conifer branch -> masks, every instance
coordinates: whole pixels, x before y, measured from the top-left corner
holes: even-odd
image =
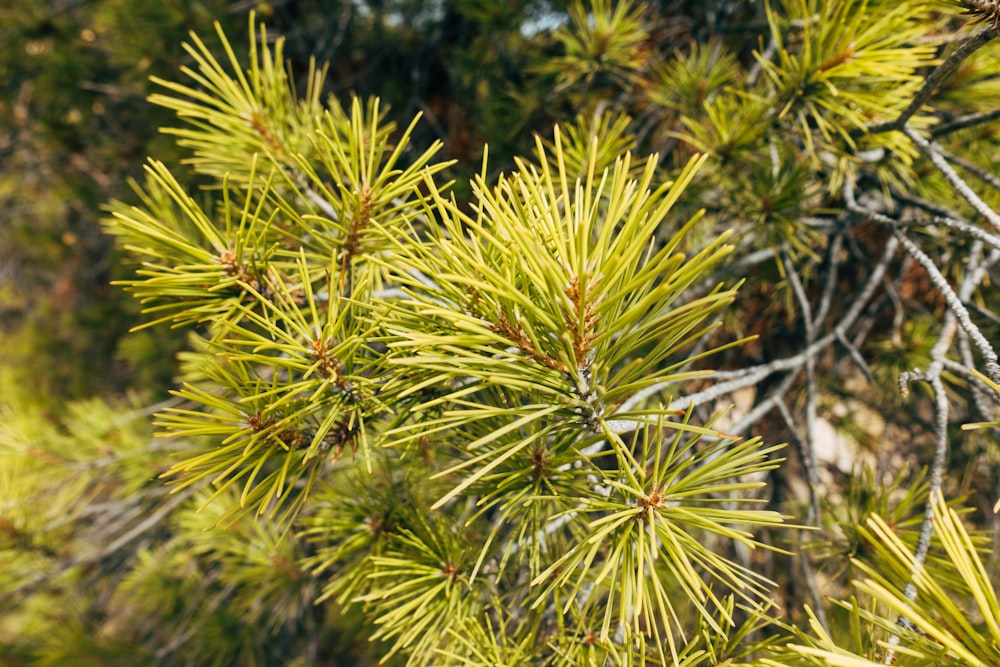
[[[315,662],[332,653],[330,635],[367,632],[373,657],[417,666],[649,664],[873,665],[893,654],[924,663],[999,664],[1000,616],[971,541],[943,499],[958,392],[985,421],[993,416],[1000,365],[990,339],[997,322],[988,279],[1000,256],[1000,220],[990,207],[998,186],[991,154],[976,154],[991,112],[993,59],[969,57],[999,32],[995,1],[958,3],[989,26],[970,37],[949,32],[954,14],[913,1],[793,0],[665,15],[651,3],[575,0],[560,28],[529,24],[531,3],[450,3],[442,17],[408,2],[389,9],[363,2],[326,22],[338,66],[294,72],[300,45],[274,38],[251,15],[247,58],[218,25],[213,44],[191,35],[179,81],[159,71],[152,101],[178,118],[165,133],[186,155],[179,165],[151,161],[133,206],[115,204],[107,228],[142,265],[120,284],[139,298],[148,326],[167,322],[190,335],[177,372],[180,386],[153,419],[169,445],[146,446],[100,409],[78,408],[49,431],[41,418],[10,421],[0,409],[0,535],[0,588],[13,581],[14,610],[0,635],[24,634],[25,660],[59,662],[62,643],[94,662]],[[891,469],[914,413],[892,410],[886,377],[930,385],[935,453],[928,478]],[[878,471],[820,473],[819,428],[829,423],[860,444],[885,443]],[[74,138],[100,134],[32,107],[27,90],[44,99],[45,75],[11,98],[21,137],[43,122]],[[406,55],[421,34],[435,41],[418,47],[400,98],[391,66],[364,80],[385,44]],[[13,50],[39,63],[60,43],[46,23]],[[780,446],[762,443],[755,432],[797,444],[802,467],[781,468]],[[375,97],[342,102],[324,92],[356,89],[395,95],[395,112]],[[128,358],[148,358],[161,332],[147,330]],[[771,600],[784,580],[791,591],[786,626]],[[400,101],[433,117],[395,126]],[[167,500],[149,478],[164,471],[176,493]],[[6,173],[0,200],[27,182]],[[975,600],[973,625],[952,600]],[[449,86],[432,84],[446,53]],[[85,607],[79,629],[59,611]],[[804,515],[804,526],[788,525],[784,510]],[[56,240],[61,258],[80,238]],[[444,140],[458,163],[437,159]],[[852,585],[872,606],[846,599]],[[735,40],[753,33],[761,52]]]
[[[965,41],[942,62],[935,67],[927,76],[922,86],[902,112],[892,120],[869,125],[863,130],[867,133],[874,134],[897,130],[905,130],[910,119],[922,109],[942,85],[954,72],[962,62],[975,52],[987,44],[1000,34],[1000,28],[992,26],[980,31]]]

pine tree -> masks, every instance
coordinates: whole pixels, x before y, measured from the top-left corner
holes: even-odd
[[[325,69],[312,65],[300,83],[286,64],[284,45],[250,17],[250,53],[243,58],[218,28],[220,51],[193,34],[183,81],[159,79],[151,102],[174,112],[181,125],[165,130],[188,155],[181,165],[149,160],[134,203],[115,202],[106,228],[141,264],[121,286],[141,301],[148,327],[181,327],[190,335],[173,399],[155,408],[158,439],[148,443],[142,407],[122,416],[99,402],[72,407],[54,424],[27,407],[8,405],[1,431],[5,597],[15,611],[0,626],[11,661],[58,665],[85,657],[107,664],[300,665],[373,660],[412,665],[991,665],[1000,657],[1000,615],[983,533],[963,526],[961,495],[992,508],[997,488],[975,488],[967,479],[996,480],[995,414],[999,381],[989,274],[1000,255],[994,144],[997,9],[993,4],[810,0],[704,9],[701,34],[643,4],[574,3],[562,27],[530,37],[543,53],[519,99],[534,123],[532,98],[547,89],[555,123],[513,156],[483,154],[476,166],[444,156],[442,141],[419,144],[421,116],[395,123],[379,99],[324,97]],[[883,457],[907,456],[918,464],[824,470],[822,428],[853,436],[860,460],[881,437]],[[47,601],[89,610],[74,623],[46,621]],[[669,33],[677,51],[656,42]]]

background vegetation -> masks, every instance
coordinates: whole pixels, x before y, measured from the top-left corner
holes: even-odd
[[[364,664],[381,659],[410,664],[998,664],[1000,615],[996,601],[998,453],[995,437],[997,312],[991,274],[1000,255],[996,136],[999,8],[992,2],[816,0],[777,2],[228,2],[91,0],[0,7],[0,199],[0,656],[5,664]],[[598,296],[557,283],[561,264],[528,263],[563,243],[570,257],[592,257],[612,286]],[[540,239],[530,210],[576,211],[598,240],[590,247],[564,229]],[[218,83],[272,57],[277,66],[248,96]],[[577,338],[543,335],[564,311],[546,309],[560,289],[575,309]],[[594,200],[544,190],[545,179],[589,182]],[[603,213],[618,207],[638,213],[606,233]],[[247,11],[268,25],[261,42]],[[373,221],[370,229],[350,228],[351,215]],[[317,330],[332,347],[305,346]],[[221,255],[232,240],[249,255]],[[141,305],[111,280],[152,301]],[[166,165],[142,171],[147,155]],[[310,58],[330,66],[315,77]],[[489,244],[494,224],[506,242]]]

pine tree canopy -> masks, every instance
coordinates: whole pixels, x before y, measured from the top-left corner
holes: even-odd
[[[282,17],[278,3],[260,3],[245,35],[223,27],[189,33],[175,75],[153,74],[149,104],[173,119],[161,132],[172,148],[148,159],[132,190],[104,207],[103,228],[128,267],[113,284],[140,304],[134,336],[182,335],[168,398],[137,381],[128,400],[41,401],[5,379],[0,400],[0,603],[0,657],[3,664],[542,666],[1000,665],[1000,603],[997,598],[1000,365],[995,347],[1000,321],[992,287],[1000,254],[1000,152],[994,130],[1000,112],[1000,3],[946,0],[774,0],[770,2],[397,2],[348,2],[326,18],[329,64],[321,64],[266,24]],[[426,64],[448,82],[434,91],[419,68]],[[344,73],[365,46],[366,76]],[[414,53],[409,82],[393,70]],[[323,10],[302,2],[300,22]]]

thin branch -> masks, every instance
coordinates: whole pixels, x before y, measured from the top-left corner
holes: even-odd
[[[15,595],[30,595],[39,585],[55,580],[65,572],[76,567],[89,567],[116,554],[119,550],[133,542],[144,533],[159,525],[174,508],[190,498],[202,486],[194,485],[175,494],[156,508],[153,513],[115,538],[94,550],[59,563],[54,568],[40,572],[28,581],[22,582],[12,590],[5,591],[1,597],[7,597]],[[136,511],[123,513],[112,508],[120,505],[112,502],[105,513],[114,516],[107,522],[102,524],[92,532],[84,532],[79,537],[80,541],[104,543],[117,531],[130,524]],[[155,487],[152,492],[159,499],[169,495],[163,491],[161,487]],[[129,502],[138,507],[139,503],[133,499]]]
[[[713,401],[724,395],[759,383],[775,372],[787,371],[801,367],[807,355],[815,353],[843,337],[860,316],[876,289],[881,283],[888,264],[898,248],[898,241],[892,236],[884,246],[883,253],[859,294],[851,300],[851,305],[832,332],[816,340],[810,348],[795,355],[752,367],[731,371],[715,371],[711,378],[727,380],[694,394],[676,399],[667,406],[667,410],[683,410],[692,405],[697,406]],[[636,429],[637,423],[631,420],[612,420],[609,424],[615,432],[623,433]],[[663,390],[672,382],[649,386],[645,391],[646,396]]]
[[[691,290],[692,295],[698,295],[706,293],[717,286],[721,281],[729,279],[733,276],[739,276],[745,271],[773,258],[788,248],[789,244],[782,244],[777,246],[771,246],[747,253],[721,269],[716,270],[710,277],[704,280],[696,287]],[[748,245],[753,242],[749,235],[746,241]]]
[[[938,146],[930,142],[910,127],[906,126],[901,129],[945,177],[957,192],[981,215],[996,229],[1000,231],[1000,216],[978,196],[948,163]]]
[[[922,380],[929,383],[933,392],[935,408],[935,434],[937,444],[929,475],[930,494],[914,554],[913,568],[904,592],[905,597],[912,603],[916,601],[917,591],[914,581],[924,567],[934,527],[933,499],[941,488],[949,445],[947,429],[948,425],[949,407],[941,373],[948,363],[946,356],[955,337],[961,315],[952,309],[945,312],[942,332],[930,353],[931,363],[926,372],[915,370],[900,374],[900,387],[905,390],[908,383]],[[991,260],[996,261],[998,253],[994,251],[985,261],[981,261],[983,244],[977,240],[970,249],[968,256],[969,269],[959,288],[958,298],[968,299],[984,277]],[[893,664],[895,648],[900,642],[900,636],[895,634],[889,638],[889,647],[884,664]],[[913,624],[907,619],[900,616],[899,625],[910,628]],[[925,263],[918,257],[914,257],[923,267]],[[909,242],[904,236],[904,249]]]
[[[763,71],[764,62],[769,61],[777,54],[777,44],[773,37],[769,41],[763,53],[757,56],[753,65],[748,73],[746,82],[747,86],[751,86],[755,85]]]
[[[1000,326],[1000,315],[980,304],[973,302],[968,302],[967,306],[995,325]]]
[[[907,193],[892,191],[892,196],[902,202],[932,214],[934,216],[932,222],[920,221],[900,222],[909,226],[923,226],[938,225],[950,228],[972,238],[980,240],[992,247],[1000,248],[1000,236],[993,234],[946,207]]]
[[[1000,236],[991,233],[977,226],[956,219],[937,217],[933,221],[934,224],[950,228],[963,234],[975,240],[980,241],[994,248],[1000,248]]]
[[[911,603],[916,601],[917,591],[914,581],[924,567],[933,531],[933,499],[941,487],[948,449],[948,439],[947,432],[949,408],[944,386],[940,376],[944,363],[944,358],[957,329],[955,314],[947,310],[942,333],[931,350],[932,362],[926,372],[915,369],[900,375],[900,386],[904,387],[906,383],[923,380],[929,383],[933,392],[935,408],[935,438],[937,443],[931,467],[929,480],[930,494],[914,554],[913,565],[910,576],[903,594]],[[900,635],[893,634],[889,639],[889,645],[884,664],[894,664],[894,647],[900,643]],[[906,618],[901,616],[897,622],[904,628],[911,629],[913,624]]]
[[[907,253],[922,266],[932,282],[944,298],[948,306],[948,312],[954,315],[957,319],[958,323],[969,336],[973,343],[979,350],[985,361],[984,366],[987,376],[995,382],[1000,382],[1000,364],[998,364],[998,356],[992,346],[971,319],[968,312],[959,296],[953,290],[932,260],[898,229],[894,235],[903,246]]]
[[[132,527],[116,539],[105,545],[93,554],[87,557],[86,561],[95,562],[114,553],[134,540],[140,535],[154,527],[158,524],[176,507],[187,500],[196,491],[198,487],[189,487],[171,497],[142,521]]]
[[[895,120],[869,125],[865,129],[868,133],[875,134],[904,128],[909,119],[919,111],[929,100],[942,84],[966,58],[1000,34],[1000,28],[989,27],[979,32],[964,42],[930,73],[926,78],[924,84],[908,105]]]
[[[799,439],[802,458],[810,488],[810,506],[806,524],[814,526],[818,524],[819,516],[818,490],[819,486],[818,467],[814,444],[816,412],[816,379],[814,354],[806,354],[804,362],[806,374],[806,431]],[[799,304],[805,328],[806,340],[806,350],[812,350],[815,339],[815,331],[810,304],[798,274],[791,260],[785,254],[783,262],[795,297]]]
[[[980,351],[985,361],[984,368],[988,377],[995,382],[1000,382],[1000,366],[997,354],[989,342],[972,321],[966,308],[932,260],[900,230],[898,221],[890,217],[862,206],[856,201],[851,178],[845,179],[844,196],[849,210],[887,226],[894,230],[894,237],[904,248],[909,255],[922,266],[930,279],[946,301],[950,312],[954,314],[962,328]]]
[[[993,393],[982,381],[980,377],[973,373],[974,366],[972,362],[971,351],[967,336],[960,329],[959,336],[960,353],[963,358],[962,362],[945,359],[943,365],[943,369],[960,377],[967,382],[972,393],[973,402],[978,414],[978,418],[984,421],[992,420],[995,416],[995,406],[1000,401],[1000,397]]]
[[[279,163],[278,165],[290,185],[296,190],[300,200],[304,203],[311,203],[328,219],[334,222],[339,222],[340,216],[330,202],[311,187],[309,175],[295,164],[285,163]]]
[[[854,343],[848,340],[841,332],[837,331],[838,335],[837,340],[845,349],[851,359],[864,375],[868,382],[874,383],[875,379],[867,363]]]
[[[741,389],[755,385],[762,381],[775,372],[793,368],[802,362],[801,354],[794,357],[762,365],[745,370],[749,371],[736,379],[720,383],[694,394],[674,400],[667,407],[667,411],[678,411],[685,410],[691,406],[699,406]],[[631,426],[620,432],[632,430]]]
[[[1000,190],[1000,178],[991,172],[965,158],[952,154],[936,143],[932,144],[939,153],[948,161],[960,167],[995,189]]]
[[[797,555],[802,568],[802,572],[807,588],[812,599],[817,620],[824,629],[829,629],[824,602],[815,581],[815,574],[808,556],[807,548],[801,548]],[[778,402],[777,406],[787,426],[794,436],[796,440],[800,445],[800,456],[805,460],[803,448],[804,440],[795,423],[786,404],[783,400]],[[810,483],[810,504],[818,504],[817,487],[818,489],[818,476],[816,484]],[[810,542],[810,532],[800,529],[799,533],[804,547]],[[818,517],[818,510],[815,511]]]
[[[948,441],[947,432],[949,408],[944,386],[940,376],[940,359],[932,361],[932,367],[937,364],[936,370],[925,373],[915,371],[908,373],[911,381],[920,379],[928,381],[933,390],[935,409],[935,433],[937,445],[930,473],[930,494],[914,554],[913,569],[904,591],[905,598],[912,603],[916,600],[917,590],[913,582],[922,570],[929,550],[933,527],[934,514],[932,500],[942,485],[942,475],[948,453]],[[889,646],[883,664],[890,665],[895,662],[895,648],[901,641],[899,634],[892,634],[888,641]],[[949,311],[945,316],[950,318],[951,327],[947,327],[935,348],[944,340],[950,340],[955,330],[954,318]],[[912,628],[912,623],[906,617],[900,617],[898,621],[899,625],[908,629]]]
[[[826,273],[826,280],[817,311],[813,319],[813,328],[819,327],[827,317],[835,295],[840,264],[839,257],[843,247],[844,233],[836,233],[830,243],[827,254],[829,263],[829,268]]]
[[[937,203],[930,201],[909,193],[898,191],[893,188],[890,192],[893,198],[917,208],[928,212],[935,216],[944,217],[965,222],[971,225],[973,223],[958,213],[947,207]]]
[[[931,137],[937,138],[954,132],[963,129],[991,121],[1000,118],[1000,108],[985,112],[979,112],[966,115],[947,123],[939,125],[931,129]]]
[[[798,368],[785,377],[766,399],[757,403],[746,415],[729,427],[732,432],[738,434],[747,430],[784,400],[784,397],[790,389],[798,375]]]
[[[964,302],[970,300],[974,291],[986,278],[990,269],[1000,260],[1000,249],[994,249],[985,257],[981,259],[982,251],[982,243],[975,241],[970,249],[966,262],[966,274],[958,293],[959,298]]]

